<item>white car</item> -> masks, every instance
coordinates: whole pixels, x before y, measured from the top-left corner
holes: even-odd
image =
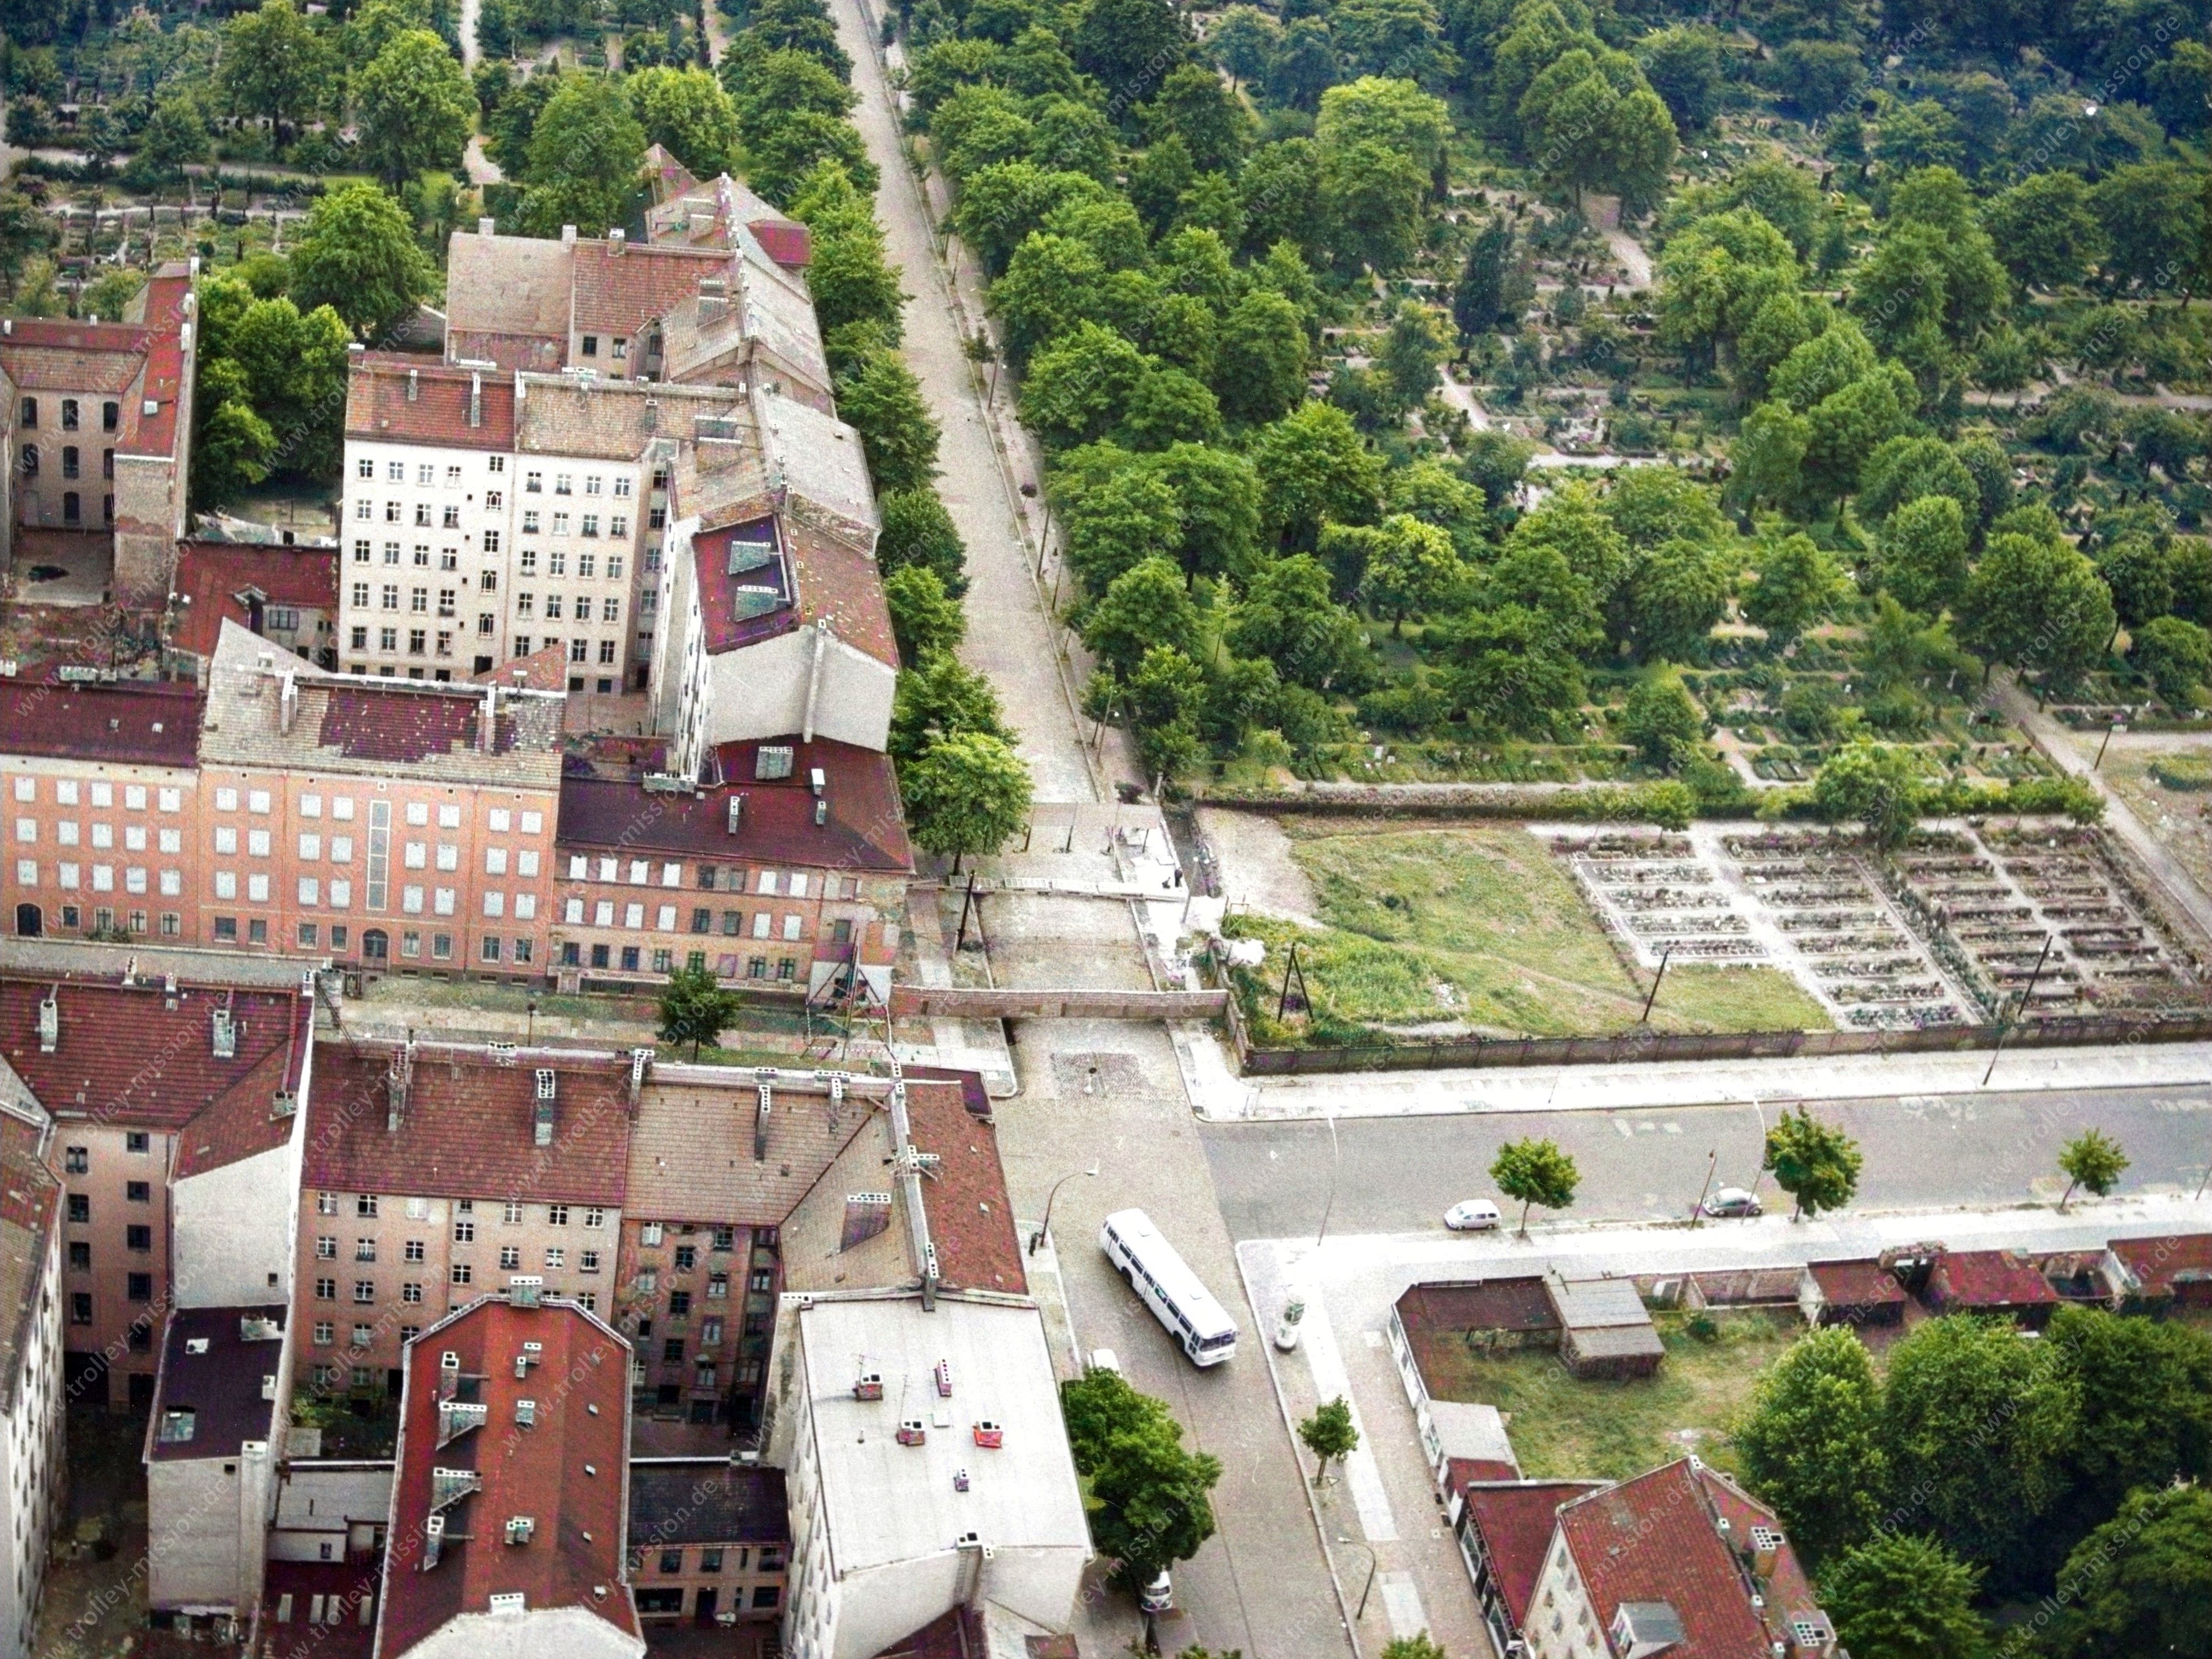
[[[1444,1213],[1443,1223],[1450,1231],[1486,1231],[1498,1229],[1501,1221],[1501,1212],[1493,1201],[1471,1198],[1455,1204]]]
[[[1122,1370],[1115,1350],[1106,1347],[1098,1347],[1091,1351],[1087,1367],[1088,1370],[1107,1372],[1118,1376],[1122,1375]]]
[[[1703,1206],[1705,1216],[1715,1218],[1756,1217],[1763,1214],[1763,1207],[1758,1199],[1749,1191],[1737,1187],[1723,1187],[1714,1193]]]
[[[1139,1590],[1139,1610],[1151,1614],[1165,1613],[1172,1607],[1172,1594],[1170,1573],[1164,1570]]]

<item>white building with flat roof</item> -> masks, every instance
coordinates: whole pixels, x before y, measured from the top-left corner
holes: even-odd
[[[910,1295],[802,1302],[793,1308],[792,1386],[777,1405],[775,1458],[787,1469],[793,1551],[782,1647],[794,1659],[867,1659],[957,1607],[984,1614],[997,1607],[1046,1629],[1066,1629],[1092,1549],[1041,1316],[1032,1304],[937,1295],[933,1308]]]

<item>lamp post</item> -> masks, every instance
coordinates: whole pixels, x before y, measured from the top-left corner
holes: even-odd
[[[1717,1169],[1717,1150],[1716,1146],[1709,1154],[1709,1165],[1704,1185],[1692,1212],[1692,1227],[1701,1226],[1705,1203],[1709,1194]]]
[[[1372,1546],[1352,1539],[1344,1534],[1338,1534],[1337,1542],[1362,1549],[1370,1555],[1370,1571],[1364,1582],[1362,1593],[1353,1616],[1355,1624],[1364,1616],[1379,1565],[1377,1554]]]
[[[1028,1244],[1028,1254],[1034,1256],[1048,1231],[1050,1218],[1054,1201],[1061,1187],[1078,1176],[1096,1176],[1100,1173],[1100,1164],[1095,1162],[1089,1168],[1067,1173],[1057,1180],[1049,1192],[1044,1218],[1032,1234]]]

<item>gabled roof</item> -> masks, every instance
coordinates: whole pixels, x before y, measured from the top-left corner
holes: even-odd
[[[514,381],[512,374],[446,365],[433,358],[398,353],[357,353],[349,364],[344,433],[348,439],[506,453],[514,449],[516,420]]]
[[[1579,1480],[1524,1480],[1510,1478],[1474,1481],[1463,1487],[1466,1519],[1480,1535],[1488,1553],[1494,1577],[1516,1631],[1524,1623],[1556,1528],[1559,1506],[1602,1487],[1603,1482]]]
[[[2157,1297],[2172,1295],[2178,1285],[2212,1282],[2212,1233],[2199,1232],[2112,1241],[2110,1247],[2118,1260],[2136,1280],[2140,1294]]]
[[[184,395],[187,355],[181,331],[192,310],[191,282],[185,266],[174,263],[161,267],[133,303],[137,321],[95,323],[63,319],[9,319],[0,334],[0,373],[20,393],[69,392],[112,397],[119,403],[118,430],[112,436],[100,430],[96,410],[89,424],[90,441],[111,443],[119,455],[171,457],[177,444],[177,401]],[[55,417],[42,419],[40,436],[44,434]]]
[[[1906,1293],[1893,1274],[1873,1257],[1812,1263],[1807,1268],[1826,1303],[1835,1306],[1879,1306],[1902,1303],[1907,1299]]]
[[[247,1133],[230,1116],[266,1118],[276,1091],[302,1063],[309,1012],[299,994],[181,986],[173,998],[157,983],[135,986],[10,979],[0,982],[0,1051],[46,1109],[62,1120],[87,1115],[107,1123],[192,1135],[190,1126],[209,1116],[202,1169],[259,1149],[263,1133],[282,1141],[289,1122],[281,1119],[264,1131]],[[38,1030],[40,1006],[51,994],[58,1012],[58,1040],[52,1054],[42,1051]],[[227,1006],[232,1016],[236,1054],[224,1060],[213,1053],[214,1015]]]
[[[1590,1596],[1600,1629],[1610,1629],[1622,1603],[1666,1603],[1680,1621],[1684,1639],[1670,1659],[1770,1659],[1774,1641],[1789,1638],[1790,1620],[1818,1612],[1811,1588],[1785,1540],[1781,1544],[1769,1577],[1757,1582],[1740,1552],[1750,1553],[1753,1527],[1781,1530],[1772,1514],[1697,1459],[1685,1458],[1564,1505],[1558,1524]]]
[[[538,1306],[514,1305],[505,1295],[483,1297],[434,1324],[407,1346],[395,1477],[375,1650],[380,1659],[398,1659],[428,1642],[435,1654],[495,1651],[494,1632],[512,1630],[495,1650],[568,1656],[642,1652],[641,1635],[624,1571],[623,1535],[628,1507],[629,1344],[611,1328],[571,1304],[550,1299]],[[441,1431],[441,1402],[482,1405],[482,1426]],[[435,1515],[445,1528],[434,1563],[427,1547],[428,1524]],[[509,1541],[508,1522],[524,1516],[531,1522],[527,1541]],[[515,1612],[495,1613],[493,1596],[521,1598]],[[436,1471],[458,1471],[471,1480],[445,1483]],[[518,1401],[531,1401],[530,1423],[519,1421]],[[449,1483],[466,1488],[458,1498],[440,1489]],[[447,1352],[456,1356],[457,1368],[441,1368]]]
[[[729,275],[730,256],[720,250],[617,242],[611,240],[581,239],[575,244],[572,265],[574,331],[631,337],[685,299],[694,298],[702,280]]]
[[[17,680],[0,688],[0,750],[9,754],[47,757],[88,762],[187,768],[193,766],[203,713],[203,695],[190,686],[147,682],[70,684]]]
[[[262,604],[325,611],[334,618],[338,607],[337,549],[194,540],[182,541],[172,586],[174,623],[172,645],[200,656],[212,655],[225,618],[251,629],[250,601],[256,596]]]
[[[398,1131],[390,1130],[392,1044],[331,1045],[321,1053],[305,1139],[302,1185],[328,1191],[374,1192],[451,1198],[513,1198],[619,1206],[623,1202],[630,1127],[627,1065],[538,1053],[512,1065],[495,1064],[487,1051],[417,1045],[408,1078]],[[556,1073],[554,1123],[550,1145],[535,1146],[535,1071],[541,1066]]]

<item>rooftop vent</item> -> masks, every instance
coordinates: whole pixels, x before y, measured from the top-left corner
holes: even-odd
[[[884,1381],[880,1372],[864,1370],[857,1376],[853,1391],[854,1400],[863,1401],[880,1401],[884,1397]]]
[[[235,1059],[237,1051],[235,1022],[229,1008],[219,1006],[213,1010],[212,1048],[213,1058],[222,1060]]]
[[[619,257],[624,251],[627,237],[626,230],[620,228],[613,228],[607,232],[610,257]]]
[[[204,1337],[187,1338],[185,1345],[185,1352],[188,1355],[204,1355],[210,1352],[210,1340]]]
[[[1619,1659],[1645,1659],[1683,1643],[1686,1634],[1681,1620],[1673,1606],[1663,1600],[1620,1602],[1610,1630],[1613,1650]]]
[[[283,1334],[281,1324],[276,1320],[262,1316],[245,1316],[240,1320],[240,1342],[281,1341]]]
[[[527,1516],[518,1516],[508,1518],[505,1526],[505,1541],[509,1546],[517,1547],[527,1545],[531,1540],[534,1532],[534,1518]]]
[[[735,835],[739,831],[744,798],[741,793],[734,793],[727,799],[726,806],[726,830],[727,834]]]
[[[949,1359],[939,1359],[933,1370],[933,1378],[936,1390],[939,1397],[950,1397],[952,1393],[952,1380]]]
[[[460,1362],[457,1351],[442,1351],[440,1361],[441,1371],[458,1376]]]
[[[810,787],[813,794],[819,797],[824,794],[826,788],[826,774],[823,769],[816,767],[810,769],[809,776]]]
[[[433,1467],[430,1497],[431,1508],[434,1512],[444,1510],[482,1489],[481,1475],[474,1469]]]
[[[793,775],[794,756],[793,746],[786,744],[763,744],[757,751],[755,781],[768,781],[785,780]]]
[[[753,1149],[755,1162],[763,1162],[766,1157],[769,1125],[772,1107],[772,1086],[764,1082],[759,1085]]]
[[[968,1470],[963,1467],[956,1468],[953,1476],[953,1486],[957,1492],[967,1492],[970,1488],[970,1481]]]
[[[157,1434],[157,1443],[172,1444],[188,1443],[193,1438],[196,1427],[196,1412],[191,1407],[179,1407],[162,1412]]]
[[[537,1420],[537,1402],[532,1399],[519,1399],[515,1403],[515,1422],[518,1426],[535,1426]]]
[[[813,805],[813,823],[817,828],[825,824],[830,812],[826,799],[817,799]]]
[[[897,1443],[909,1447],[924,1445],[927,1440],[927,1430],[922,1419],[917,1417],[907,1417],[901,1419],[896,1435]]]
[[[523,1592],[494,1592],[489,1597],[489,1611],[494,1614],[520,1615],[527,1610],[526,1595]]]
[[[40,1052],[49,1054],[57,1051],[59,1034],[59,1018],[57,988],[50,990],[38,1006],[38,1031]]]
[[[992,1419],[976,1419],[973,1426],[973,1439],[977,1447],[996,1449],[1003,1447],[1005,1432],[1004,1425]]]
[[[297,1115],[297,1098],[295,1094],[289,1091],[279,1090],[273,1097],[270,1114],[272,1119],[288,1118]]]
[[[426,1571],[434,1568],[441,1559],[445,1528],[445,1516],[433,1513],[426,1518],[424,1528],[425,1540],[422,1566]]]
[[[273,1401],[276,1399],[277,1379],[276,1374],[264,1374],[261,1382],[260,1398],[264,1401]]]
[[[406,397],[406,400],[411,404],[419,400],[419,369],[410,368],[408,371]]]
[[[483,377],[481,372],[472,372],[468,410],[468,425],[473,428],[483,425]]]

